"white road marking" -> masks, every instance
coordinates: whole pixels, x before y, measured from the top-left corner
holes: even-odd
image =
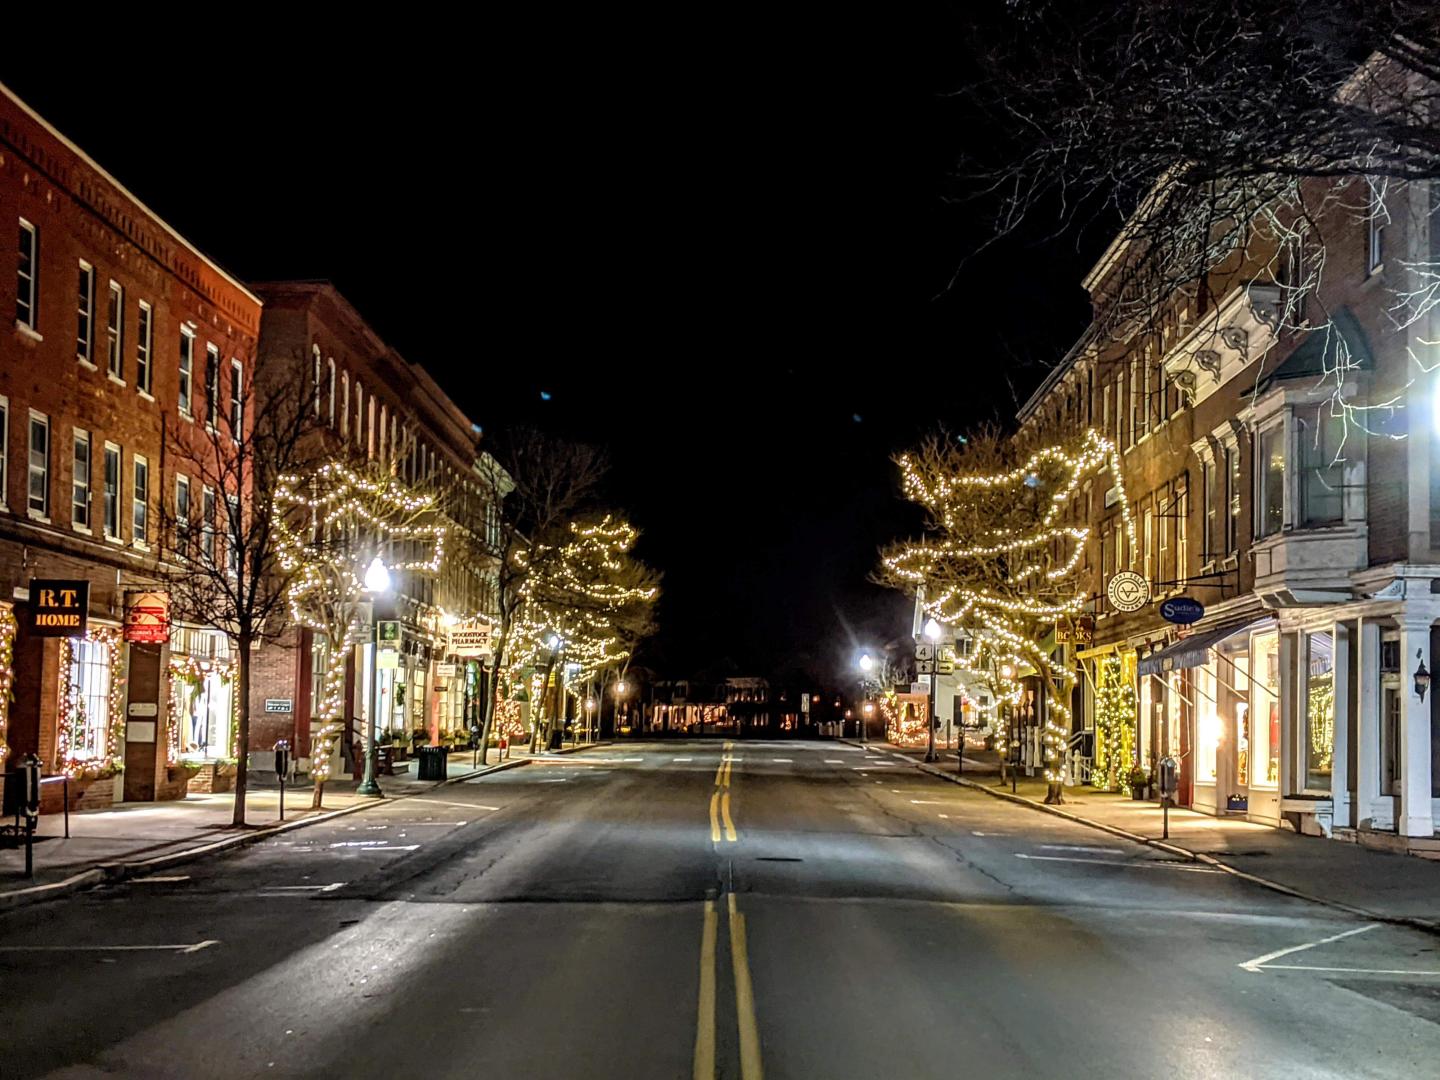
[[[775,763],[793,763],[793,759],[783,758],[775,758],[771,760]]]
[[[294,885],[268,886],[265,891],[272,892],[301,891],[330,892],[342,887],[347,883],[342,881],[321,885]]]
[[[140,878],[132,879],[132,883],[139,884],[144,884],[173,883],[191,880],[189,875],[176,875],[174,876],[151,876]]]
[[[1236,966],[1252,973],[1259,973],[1263,966],[1276,959],[1360,934],[1379,928],[1380,924],[1368,924],[1316,941],[1302,944],[1279,950],[1240,963]]]
[[[911,799],[910,802],[916,805],[944,805],[944,801],[934,800],[923,800]]]
[[[495,810],[502,809],[499,807],[489,806],[462,802],[437,800],[433,799],[425,799],[422,805],[429,806],[444,806],[453,808]],[[468,784],[474,781],[467,781]]]
[[[949,819],[949,814],[941,813],[936,816],[942,819]]]
[[[690,763],[693,759],[689,757],[677,757],[672,759],[672,762],[679,763]]]
[[[1266,964],[1263,969],[1252,969],[1256,971],[1285,970],[1325,972],[1326,973],[1375,974],[1383,975],[1440,977],[1440,971],[1424,971],[1393,969],[1375,969],[1276,964]]]
[[[845,764],[844,759],[824,759],[824,763],[829,764]]]
[[[1039,849],[1046,850],[1072,851],[1099,854],[1113,855],[1117,853],[1114,849],[1102,847],[1060,844],[1041,844]]]
[[[551,779],[544,779],[537,781],[540,783],[561,783],[568,782],[568,778],[553,778]]]
[[[195,953],[211,946],[221,944],[219,940],[211,939],[192,944],[150,945],[24,945],[0,946],[0,952],[81,952],[166,951],[184,954]]]
[[[1219,868],[1184,864],[1138,861],[1134,862],[1076,857],[1032,855],[1021,853],[1014,853],[1017,858],[1035,861],[1051,861],[1080,863],[1130,868],[1161,869],[1185,872],[1224,873]]]
[[[972,835],[979,837],[983,837],[991,834],[981,831],[976,830],[972,830]]]

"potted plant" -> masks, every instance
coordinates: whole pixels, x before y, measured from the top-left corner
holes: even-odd
[[[1141,766],[1137,765],[1131,771],[1128,777],[1128,781],[1132,792],[1132,797],[1136,800],[1142,800],[1146,798],[1146,793],[1150,783],[1150,776],[1148,770]]]

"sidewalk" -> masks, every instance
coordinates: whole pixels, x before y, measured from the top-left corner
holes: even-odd
[[[512,749],[502,764],[492,748],[488,766],[475,767],[473,751],[451,754],[447,763],[447,781],[417,781],[414,772],[378,777],[384,800],[357,796],[357,782],[347,776],[326,783],[322,810],[309,809],[314,791],[309,784],[285,788],[285,824],[278,821],[279,793],[271,775],[269,785],[252,785],[246,800],[247,829],[232,827],[234,794],[192,795],[176,801],[116,804],[112,809],[70,814],[70,837],[65,839],[63,814],[41,816],[34,846],[34,878],[24,879],[24,847],[6,839],[0,850],[0,910],[50,898],[106,881],[140,873],[266,837],[278,829],[290,829],[337,814],[433,790],[437,785],[527,764],[533,757],[524,749]],[[559,751],[567,754],[585,746]]]
[[[1440,862],[1413,856],[1379,851],[1345,842],[1309,836],[1233,818],[1220,818],[1175,807],[1169,811],[1169,840],[1163,840],[1163,812],[1157,802],[1137,802],[1124,795],[1097,792],[1089,787],[1065,787],[1063,806],[1044,806],[1047,786],[1043,778],[1019,777],[1013,797],[1010,782],[1000,785],[997,754],[966,749],[964,784],[1023,804],[1214,865],[1266,887],[1384,921],[1402,922],[1440,933]],[[937,766],[921,763],[925,752],[872,743],[869,748],[956,781],[953,749]]]

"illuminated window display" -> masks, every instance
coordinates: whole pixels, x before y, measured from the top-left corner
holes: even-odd
[[[1278,631],[1255,634],[1251,643],[1251,675],[1256,684],[1247,716],[1249,724],[1249,775],[1246,782],[1253,787],[1278,787],[1279,759],[1281,745],[1280,724],[1280,645]]]

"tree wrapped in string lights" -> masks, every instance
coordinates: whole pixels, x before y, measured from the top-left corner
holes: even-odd
[[[512,631],[511,667],[526,665],[538,655],[545,657],[542,687],[549,686],[553,664],[563,655],[564,663],[556,687],[571,687],[592,679],[600,670],[621,664],[652,629],[654,605],[659,595],[660,575],[631,555],[639,533],[627,522],[610,513],[601,517],[568,523],[562,543],[534,545],[537,569],[520,587],[524,600]],[[552,724],[560,712],[558,706],[547,720]],[[511,684],[519,682],[512,672]]]
[[[319,634],[327,650],[321,695],[312,724],[311,775],[314,782],[313,807],[320,808],[335,743],[344,729],[344,656],[357,639],[375,598],[365,590],[363,579],[366,566],[377,554],[392,572],[436,575],[444,559],[447,529],[437,509],[437,494],[408,485],[380,462],[359,466],[331,460],[306,477],[290,473],[279,478],[275,497],[284,509],[277,537],[281,561],[290,577],[288,597],[292,621]]]
[[[977,642],[974,666],[994,672],[993,688],[1000,703],[1015,707],[1021,699],[1020,671],[1028,666],[1040,676],[1046,699],[1043,743],[1048,802],[1063,802],[1063,753],[1071,717],[1068,704],[1075,677],[1073,669],[1040,644],[1057,622],[1080,615],[1085,601],[1078,568],[1090,530],[1083,524],[1065,522],[1073,496],[1086,476],[1108,469],[1116,485],[1122,484],[1113,445],[1091,429],[1075,445],[1043,447],[1019,460],[1013,443],[988,430],[972,439],[935,436],[915,451],[897,456],[905,494],[926,511],[926,536],[897,544],[883,552],[881,582],[922,596],[925,611],[943,624],[967,630]],[[1122,488],[1120,502],[1133,547],[1133,532]]]

